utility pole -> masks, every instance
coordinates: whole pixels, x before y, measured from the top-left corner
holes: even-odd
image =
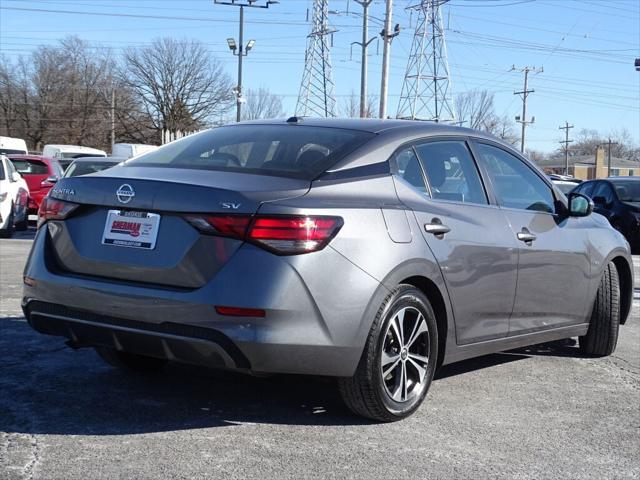
[[[393,4],[393,0],[386,0],[385,27],[380,33],[384,43],[383,51],[382,74],[380,96],[380,100],[379,117],[383,119],[387,117],[387,107],[388,85],[389,72],[390,50],[392,39],[400,34],[400,28],[398,23],[395,27],[393,33],[391,31]]]
[[[608,148],[608,152],[607,173],[607,177],[611,177],[611,146],[616,144],[617,146],[618,142],[612,142],[611,138],[608,138],[608,143],[607,141]]]
[[[111,92],[110,114],[111,146],[111,151],[113,155],[113,151],[115,143],[115,91],[112,85]]]
[[[564,144],[565,161],[565,165],[564,174],[567,175],[569,174],[569,163],[568,159],[569,147],[569,143],[573,142],[573,140],[569,140],[569,129],[574,128],[574,125],[569,125],[568,121],[565,121],[565,127],[561,126],[558,128],[565,131],[565,140],[558,143]]]
[[[238,57],[238,64],[237,85],[234,91],[236,95],[237,102],[236,121],[240,123],[242,104],[245,101],[242,95],[242,84],[243,62],[243,57],[248,55],[256,40],[250,40],[245,47],[243,42],[244,26],[244,7],[257,8],[264,8],[268,9],[270,5],[279,3],[279,1],[273,0],[267,0],[264,5],[256,4],[257,0],[214,0],[214,4],[228,5],[240,7],[239,18],[239,44],[236,44],[234,38],[228,38],[227,42],[232,53]]]
[[[367,49],[369,45],[375,38],[368,39],[368,10],[373,0],[354,0],[363,7],[362,39],[361,42],[354,42],[352,43],[361,46],[362,51],[361,66],[361,77],[360,100],[360,117],[365,119],[367,112],[366,113],[367,93],[367,74],[368,64]]]
[[[522,117],[516,115],[515,120],[522,125],[521,132],[521,152],[524,153],[525,143],[525,137],[526,125],[535,123],[535,117],[532,117],[531,120],[527,120],[526,113],[527,99],[529,94],[536,91],[532,89],[528,91],[528,75],[530,71],[535,74],[543,72],[543,67],[537,69],[534,67],[525,67],[521,69],[518,69],[513,65],[511,71],[518,70],[524,73],[524,90],[519,92],[514,92],[514,95],[522,95],[523,106],[522,111]]]

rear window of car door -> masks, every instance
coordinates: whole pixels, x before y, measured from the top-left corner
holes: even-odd
[[[398,168],[398,175],[411,185],[415,189],[424,195],[428,195],[428,192],[422,169],[416,156],[413,147],[406,147],[398,152],[395,156],[395,160]]]
[[[595,185],[594,181],[581,184],[575,190],[576,193],[580,193],[589,197],[591,197],[592,192]]]
[[[551,213],[555,213],[555,201],[551,188],[528,166],[520,159],[500,148],[487,144],[477,143],[477,148],[484,166],[490,179],[499,203],[502,207]]]
[[[428,180],[432,198],[443,200],[477,204],[488,204],[487,198],[477,168],[465,141],[461,140],[446,140],[428,142],[416,145],[415,148]]]
[[[611,187],[608,183],[604,182],[598,182],[597,186],[594,190],[591,198],[601,197],[605,199],[605,204],[611,204],[614,200],[614,195],[613,191]]]

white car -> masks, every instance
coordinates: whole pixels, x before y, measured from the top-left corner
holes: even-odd
[[[59,162],[63,169],[66,169],[73,160],[73,159],[81,157],[106,157],[107,155],[105,151],[89,147],[74,145],[60,145],[46,144],[43,149],[42,156],[53,158]]]
[[[113,157],[123,157],[126,159],[134,157],[155,150],[159,147],[153,145],[141,144],[137,144],[117,143],[113,145],[112,154]]]
[[[5,155],[0,154],[0,237],[8,238],[12,236],[15,229],[22,230],[27,229],[28,221],[27,207],[29,195],[29,190],[26,182],[16,170],[13,165]]]

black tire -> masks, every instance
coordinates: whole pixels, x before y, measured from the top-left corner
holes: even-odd
[[[607,356],[613,353],[617,344],[620,316],[620,292],[618,271],[611,261],[605,269],[598,289],[587,334],[579,338],[579,346],[582,353],[593,356]]]
[[[12,204],[11,210],[9,216],[7,220],[7,225],[5,229],[0,229],[0,238],[10,238],[13,236],[14,230],[14,217],[13,206]]]
[[[98,355],[108,364],[112,366],[126,371],[143,372],[151,373],[159,371],[167,364],[167,360],[119,351],[112,348],[104,347],[96,347],[95,349]]]
[[[436,319],[428,299],[421,291],[410,285],[399,285],[385,300],[379,308],[368,336],[360,362],[353,377],[337,379],[341,395],[347,407],[357,415],[383,422],[390,422],[400,420],[414,413],[424,400],[434,375],[438,356],[438,335]],[[407,379],[410,375],[414,376],[410,398],[407,387],[404,391],[405,400],[396,401],[390,391],[389,382],[393,383],[397,381],[397,372],[383,376],[384,358],[390,362],[386,365],[394,365],[387,350],[393,343],[394,331],[391,324],[401,313],[403,326],[411,325],[411,314],[416,318],[411,338],[422,323],[418,314],[422,315],[427,329],[426,333],[417,334],[412,342],[408,339],[400,343],[395,362],[401,362],[394,372],[401,370],[400,384],[396,392],[403,387],[402,378]],[[428,353],[422,357],[429,359],[421,366],[425,372],[421,376],[416,361],[424,350]],[[425,349],[417,352],[412,348]],[[403,332],[400,337],[405,337]],[[408,385],[406,379],[404,385]]]

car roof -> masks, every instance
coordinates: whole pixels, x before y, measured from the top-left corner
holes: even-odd
[[[470,129],[447,124],[428,121],[393,119],[376,119],[370,118],[366,119],[354,118],[320,118],[292,117],[288,119],[257,120],[241,122],[233,125],[279,125],[286,124],[335,128],[358,130],[373,133],[382,133],[389,130],[413,130],[417,127],[421,129],[426,133],[454,133],[460,135],[472,134],[475,135],[482,134],[482,132]]]
[[[35,160],[40,161],[46,163],[56,162],[58,160],[52,159],[54,158],[38,155],[11,154],[6,156],[11,160]]]
[[[632,177],[627,176],[623,177],[624,176],[620,176],[616,177],[609,177],[603,180],[607,180],[611,181],[614,180],[617,182],[622,181],[635,182],[640,181],[640,177],[636,176],[630,176]]]
[[[84,152],[88,153],[95,152],[99,152],[104,153],[104,151],[96,148],[77,145],[57,144],[48,144],[44,146],[58,149],[63,152]]]

